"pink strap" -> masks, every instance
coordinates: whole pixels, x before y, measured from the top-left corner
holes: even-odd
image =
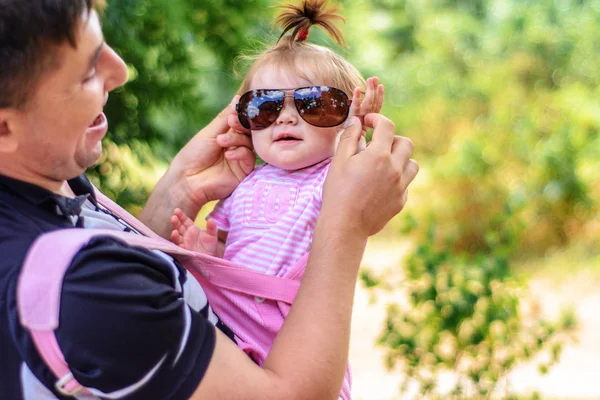
[[[59,380],[56,385],[58,391],[66,395],[71,395],[84,389],[73,377],[56,340],[54,330],[58,327],[60,300],[63,277],[72,259],[81,246],[77,242],[72,246],[57,246],[54,240],[36,240],[30,249],[23,264],[17,287],[17,306],[21,324],[30,331],[32,339],[39,353],[53,373]],[[88,235],[83,235],[82,242],[89,241]],[[84,233],[81,229],[78,233]]]
[[[185,263],[185,267],[191,270],[193,266],[197,273],[216,286],[230,290],[241,292],[254,296],[288,303],[292,303],[299,288],[299,279],[283,277],[268,276],[237,265],[229,261],[181,249],[155,233],[149,228],[112,200],[95,188],[95,194],[98,202],[112,212],[139,232],[150,238],[158,239],[163,244],[160,245],[154,241],[138,236],[117,236],[129,244],[163,251],[175,255],[183,256],[188,259],[192,258],[191,262]],[[306,264],[308,255],[306,255],[292,267],[290,271],[303,271]],[[108,235],[113,235],[117,232],[106,231]]]
[[[131,245],[160,250],[183,259],[185,268],[193,269],[213,285],[259,297],[291,303],[295,296],[300,283],[294,280],[264,275],[238,266],[231,262],[206,255],[187,251],[159,237],[151,238],[131,233],[110,230],[90,229],[64,229],[42,235],[32,245],[23,264],[17,287],[17,307],[22,326],[29,330],[39,354],[58,379],[56,386],[61,393],[68,395],[85,390],[73,377],[58,345],[54,332],[59,324],[60,300],[64,275],[78,251],[95,236],[108,236],[120,239]]]
[[[108,236],[120,239],[131,245],[159,250],[185,258],[184,265],[191,270],[193,266],[204,278],[215,286],[273,300],[292,303],[300,284],[295,280],[265,275],[239,266],[231,262],[206,255],[187,251],[163,239],[153,239],[130,233],[109,230],[91,229],[65,229],[43,235],[34,242],[24,262],[17,290],[17,297],[20,307],[27,312],[20,313],[21,324],[29,329],[42,330],[55,330],[58,326],[58,314],[63,277],[76,253],[95,236]],[[53,262],[48,262],[50,254]]]
[[[37,350],[53,373],[59,379],[55,385],[56,389],[63,395],[70,396],[80,393],[85,394],[90,394],[73,376],[66,362],[58,344],[54,331],[46,331],[32,330],[30,333]]]
[[[94,187],[95,191],[95,195],[98,203],[112,212],[136,230],[141,233],[149,237],[163,239],[148,227],[124,209],[111,199]]]

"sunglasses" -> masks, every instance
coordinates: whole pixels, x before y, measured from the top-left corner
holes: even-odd
[[[344,122],[348,116],[351,102],[345,92],[339,89],[327,86],[310,86],[296,89],[258,89],[249,91],[242,95],[236,107],[240,123],[247,129],[254,130],[261,130],[267,128],[275,122],[283,109],[286,92],[293,91],[294,104],[301,118],[309,124],[318,127],[334,127]]]

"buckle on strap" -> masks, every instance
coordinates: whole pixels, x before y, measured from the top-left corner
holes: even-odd
[[[73,397],[79,393],[83,390],[83,386],[76,381],[72,373],[70,372],[55,383],[55,387],[58,392],[65,396]]]

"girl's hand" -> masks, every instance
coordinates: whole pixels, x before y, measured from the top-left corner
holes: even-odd
[[[364,118],[367,114],[374,113],[380,113],[383,105],[384,93],[384,85],[379,83],[378,77],[371,77],[366,80],[366,90],[364,99],[361,99],[362,91],[359,87],[355,88],[353,94],[351,107],[347,121],[350,121],[352,117],[357,117],[364,128]],[[363,132],[358,147],[358,151],[363,151],[366,147],[366,129],[363,128]]]
[[[248,131],[239,124],[235,107],[239,96],[235,96],[230,105],[225,109],[208,125],[194,136],[178,154],[170,167],[180,173],[172,184],[182,186],[187,190],[187,196],[197,203],[197,210],[208,201],[222,199],[228,196],[247,175],[253,170],[255,163],[255,155],[252,150],[252,142]]]
[[[196,226],[192,220],[180,209],[176,208],[171,219],[173,229],[171,236],[172,241],[179,246],[185,249],[209,255],[216,256],[217,252],[218,239],[217,234],[217,227],[215,221],[210,218],[207,222],[207,229],[203,230]]]
[[[354,89],[348,120],[349,120],[354,116],[358,117],[362,124],[364,124],[364,118],[367,114],[374,113],[380,113],[383,105],[384,95],[384,85],[379,83],[379,79],[376,77],[371,77],[366,80],[366,89],[364,98],[361,99],[362,90],[358,87]]]

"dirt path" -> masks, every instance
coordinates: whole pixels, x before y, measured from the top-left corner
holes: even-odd
[[[579,342],[566,347],[559,364],[553,367],[547,376],[539,376],[536,363],[518,367],[511,375],[511,386],[515,392],[525,394],[537,391],[545,399],[600,399],[600,374],[597,369],[600,358],[600,281],[583,273],[557,285],[544,279],[533,279],[530,283],[532,293],[539,301],[545,314],[554,315],[566,304],[574,304],[580,325],[578,335]],[[400,372],[389,373],[384,366],[383,351],[374,345],[385,317],[385,305],[391,302],[400,303],[404,301],[402,293],[378,295],[374,302],[372,297],[362,286],[358,285],[355,299],[350,350],[350,361],[353,371],[353,400],[393,400],[401,398],[398,389],[401,383]],[[368,245],[363,264],[377,271],[400,268],[402,258],[407,250],[407,246],[401,242],[388,242],[380,240],[371,240]]]

